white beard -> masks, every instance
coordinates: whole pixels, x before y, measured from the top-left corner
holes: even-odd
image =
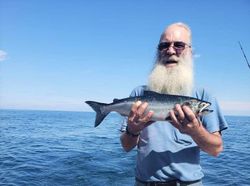
[[[186,56],[184,57],[180,57],[177,66],[168,68],[160,61],[157,60],[157,61],[149,77],[148,84],[149,89],[156,92],[161,93],[167,94],[182,95],[190,96],[192,95],[193,85],[193,66],[192,57]]]

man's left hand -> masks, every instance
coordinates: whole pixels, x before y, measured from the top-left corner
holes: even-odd
[[[201,122],[199,119],[191,109],[187,106],[186,105],[182,106],[178,104],[169,112],[169,113],[171,120],[171,124],[178,129],[182,133],[189,134],[190,136],[195,135],[195,133],[199,132],[200,126],[201,126]]]

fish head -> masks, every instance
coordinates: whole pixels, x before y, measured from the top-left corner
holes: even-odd
[[[212,112],[213,111],[208,109],[208,108],[211,104],[212,103],[208,102],[202,100],[192,99],[190,100],[184,104],[188,106],[189,106],[194,113],[200,116],[203,115],[207,114]]]
[[[198,109],[199,113],[202,113],[203,111],[207,111],[209,106],[211,105],[211,103],[203,101],[199,101]]]

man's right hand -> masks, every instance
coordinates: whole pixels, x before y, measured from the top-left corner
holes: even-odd
[[[139,134],[143,129],[153,123],[153,121],[151,121],[151,119],[154,113],[153,111],[146,112],[148,105],[148,103],[146,102],[137,101],[132,105],[130,113],[128,117],[128,129],[131,133],[135,134]]]
[[[144,102],[143,104],[141,101],[137,101],[132,105],[130,113],[128,117],[128,121],[127,128],[128,132],[134,135],[128,135],[127,132],[123,132],[121,135],[120,139],[124,150],[128,152],[129,151],[135,147],[138,143],[139,139],[139,135],[141,131],[142,130],[146,127],[153,123],[151,120],[152,117],[154,113],[151,111],[147,112],[148,103]]]

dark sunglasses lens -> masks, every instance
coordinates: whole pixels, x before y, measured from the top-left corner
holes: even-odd
[[[183,42],[174,42],[174,47],[178,49],[184,49],[186,44]]]
[[[171,43],[167,42],[163,42],[158,45],[158,50],[163,51],[161,50],[168,49],[170,47]]]

